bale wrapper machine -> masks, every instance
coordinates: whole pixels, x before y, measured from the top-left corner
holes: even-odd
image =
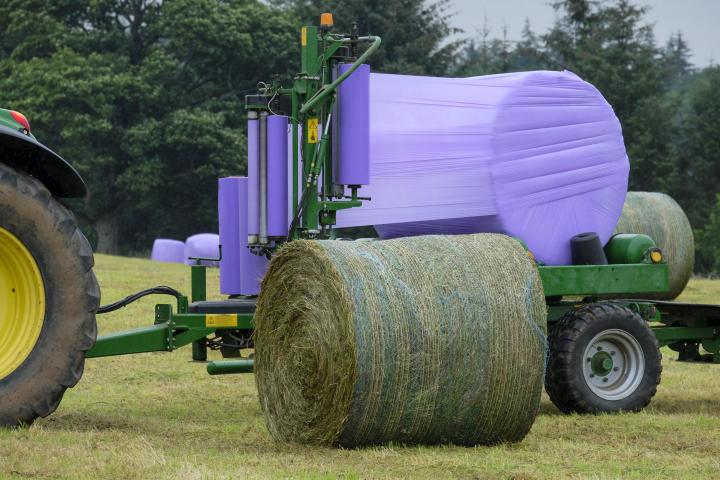
[[[55,197],[84,197],[86,188],[79,175],[64,160],[33,139],[27,120],[17,112],[0,111],[0,315],[0,425],[26,424],[55,410],[65,389],[79,381],[84,359],[146,352],[171,351],[191,344],[193,361],[206,362],[208,348],[219,349],[232,360],[207,362],[210,375],[253,372],[252,355],[239,356],[252,348],[256,295],[235,295],[219,302],[206,299],[206,268],[199,257],[191,267],[191,293],[189,297],[169,287],[154,287],[98,310],[99,290],[92,272],[92,252],[70,215]],[[720,306],[641,299],[647,294],[668,291],[668,266],[662,251],[641,231],[613,236],[604,248],[597,242],[588,244],[610,261],[605,264],[537,265],[546,298],[550,335],[546,387],[554,403],[564,412],[638,411],[648,404],[660,380],[662,345],[680,352],[680,360],[720,362]],[[251,214],[257,226],[242,247],[256,257],[269,258],[286,243],[299,239],[338,239],[337,212],[361,207],[373,199],[362,196],[362,184],[338,182],[336,142],[339,122],[347,116],[337,109],[339,90],[380,46],[380,37],[334,33],[331,16],[323,14],[320,26],[304,26],[300,32],[301,68],[289,87],[272,80],[246,99],[247,116],[253,124],[257,159],[255,175],[258,201]],[[95,314],[113,311],[149,294],[175,295],[176,302],[156,304],[152,326],[96,337]],[[279,116],[288,116],[290,152],[284,173],[270,167],[268,152],[273,149],[268,131]],[[289,180],[289,202],[281,206],[268,204],[268,192],[278,175]],[[271,226],[279,218],[285,223],[279,234]]]

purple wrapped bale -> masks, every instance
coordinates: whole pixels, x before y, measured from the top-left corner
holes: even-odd
[[[370,185],[362,188],[362,195],[373,197],[361,207],[338,212],[338,227],[374,225],[384,238],[419,234],[493,232],[503,233],[523,239],[540,262],[555,265],[570,264],[570,238],[578,233],[594,231],[604,243],[609,239],[620,215],[627,190],[629,166],[619,122],[612,109],[597,89],[570,72],[537,71],[467,78],[445,78],[374,74],[370,75]]]
[[[252,254],[247,247],[248,215],[248,179],[244,177],[228,177],[219,180],[219,195],[218,199],[219,213],[220,241],[223,246],[223,257],[220,263],[220,289],[222,294],[229,295],[255,295],[259,293],[259,286],[267,266],[267,259]]]
[[[185,242],[185,263],[192,266],[196,261],[188,259],[191,257],[217,259],[219,256],[219,235],[210,233],[202,233],[188,237]],[[213,267],[218,267],[218,261],[202,261],[201,264]]]
[[[251,118],[248,121],[247,149],[248,147],[248,164],[247,169],[249,182],[248,185],[248,198],[252,199],[248,206],[248,228],[247,226],[248,235],[256,241],[259,233],[259,204],[257,200],[259,197],[259,120]]]
[[[288,233],[288,153],[288,133],[289,127],[288,116],[270,115],[268,119],[268,143],[267,147],[268,171],[267,203],[268,207],[268,237],[286,237]]]
[[[368,185],[370,180],[370,70],[369,65],[360,65],[341,85],[338,90],[337,125],[343,126],[338,129],[337,142],[337,157],[333,172],[333,183],[343,185]],[[343,73],[349,69],[350,65],[345,64],[340,66],[339,74]]]
[[[151,256],[151,260],[160,262],[173,263],[184,263],[185,259],[184,250],[185,250],[185,246],[184,242],[176,240],[159,238],[154,241]]]

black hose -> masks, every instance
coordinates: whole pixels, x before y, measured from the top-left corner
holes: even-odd
[[[307,185],[303,190],[297,211],[293,218],[289,228],[289,232],[286,241],[291,242],[293,239],[293,235],[297,227],[306,205],[309,198],[308,193],[310,189]]]
[[[128,296],[123,299],[108,305],[102,306],[98,308],[97,313],[102,314],[108,313],[124,307],[146,296],[153,295],[171,295],[178,299],[183,296],[180,292],[173,288],[168,286],[158,286],[144,290],[143,290]]]

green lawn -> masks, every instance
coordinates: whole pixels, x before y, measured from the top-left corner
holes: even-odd
[[[175,352],[89,360],[81,383],[67,393],[57,412],[28,429],[0,431],[0,478],[228,479],[233,478],[488,478],[715,478],[720,472],[720,365],[677,363],[672,352],[665,350],[663,381],[651,406],[639,414],[584,416],[562,416],[544,396],[540,414],[530,434],[520,444],[491,447],[383,447],[354,450],[312,448],[274,444],[268,436],[259,407],[252,375],[207,376],[202,365],[191,363],[188,347]],[[98,255],[96,271],[103,290],[103,304],[142,288],[164,283],[189,292],[189,272],[182,266],[151,263],[147,261]],[[98,317],[101,334],[151,323],[155,298],[148,298],[115,313]],[[681,299],[700,302],[720,302],[720,281],[694,279]],[[212,272],[208,284],[217,296],[217,272]]]

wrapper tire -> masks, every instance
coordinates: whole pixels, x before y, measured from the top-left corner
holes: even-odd
[[[550,354],[545,387],[552,402],[564,413],[594,413],[624,411],[638,411],[647,406],[656,392],[661,376],[661,355],[657,340],[648,325],[639,315],[624,307],[610,303],[599,303],[589,305],[567,313],[551,328],[549,338]],[[640,381],[627,397],[616,400],[608,400],[599,396],[589,387],[582,370],[588,360],[585,354],[587,346],[597,335],[606,331],[622,331],[632,336],[641,348],[644,365]]]

